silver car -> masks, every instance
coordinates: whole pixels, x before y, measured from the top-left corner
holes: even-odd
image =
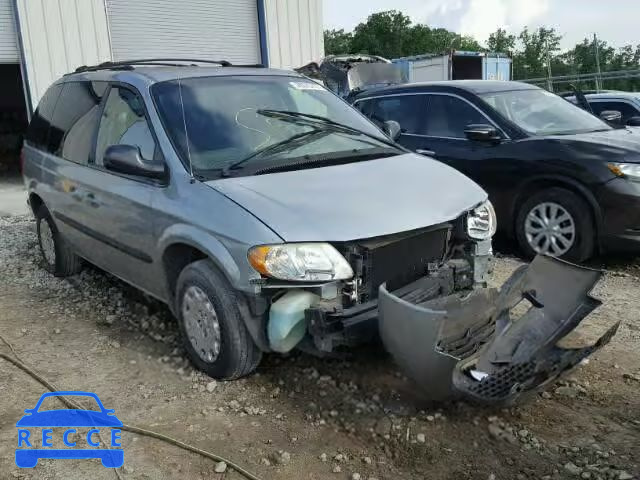
[[[45,268],[57,276],[73,275],[86,260],[166,303],[177,318],[191,362],[216,379],[235,379],[255,370],[264,351],[286,352],[296,348],[318,353],[351,346],[379,335],[398,363],[437,399],[463,395],[482,401],[507,403],[559,376],[612,337],[615,325],[596,343],[569,349],[557,345],[599,302],[588,295],[601,274],[542,256],[515,274],[500,292],[486,286],[492,263],[491,238],[496,228],[495,214],[485,192],[471,180],[441,162],[408,152],[393,142],[399,127],[390,121],[382,132],[361,114],[319,84],[293,72],[218,64],[162,60],[113,63],[81,68],[54,83],[44,95],[31,122],[23,152],[23,171]],[[524,301],[532,307],[518,319],[510,318],[510,309]]]

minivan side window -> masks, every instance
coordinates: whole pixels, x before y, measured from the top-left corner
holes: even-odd
[[[59,97],[62,86],[58,84],[50,87],[42,97],[29,125],[26,136],[26,142],[31,146],[42,149],[46,149],[49,131],[53,116],[55,107]]]
[[[154,161],[156,157],[156,144],[149,125],[145,115],[144,102],[138,94],[127,88],[113,85],[108,96],[100,122],[97,140],[95,163],[102,167],[104,154],[108,147],[114,145],[131,145],[139,148],[142,158],[148,161]]]
[[[55,109],[48,140],[48,148],[50,152],[67,160],[86,165],[92,147],[95,129],[98,121],[100,103],[107,85],[107,82],[95,82],[83,81],[65,83]]]
[[[435,137],[465,139],[466,137],[464,131],[467,126],[471,124],[486,124],[490,121],[475,108],[464,100],[448,95],[428,95],[426,135]]]

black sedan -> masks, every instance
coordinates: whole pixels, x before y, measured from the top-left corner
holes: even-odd
[[[525,254],[543,253],[576,261],[583,261],[598,251],[640,251],[640,129],[613,128],[599,119],[555,95],[532,85],[515,82],[485,81],[449,81],[399,85],[370,90],[353,97],[353,104],[376,123],[389,129],[390,121],[399,122],[401,129],[397,141],[408,149],[437,159],[461,171],[481,185],[488,193],[497,213],[499,229],[517,240]]]

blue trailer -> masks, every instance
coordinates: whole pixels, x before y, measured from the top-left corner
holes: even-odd
[[[409,82],[474,79],[497,80],[511,80],[512,59],[509,54],[501,53],[463,51],[453,50],[447,53],[439,54],[427,54],[393,59],[392,62],[400,67]]]

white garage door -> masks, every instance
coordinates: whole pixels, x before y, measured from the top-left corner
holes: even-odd
[[[257,5],[256,0],[107,0],[113,59],[120,60],[147,58],[185,58],[224,59],[234,63],[260,63]]]
[[[18,47],[14,16],[13,0],[0,0],[0,63],[19,63],[19,58]]]

